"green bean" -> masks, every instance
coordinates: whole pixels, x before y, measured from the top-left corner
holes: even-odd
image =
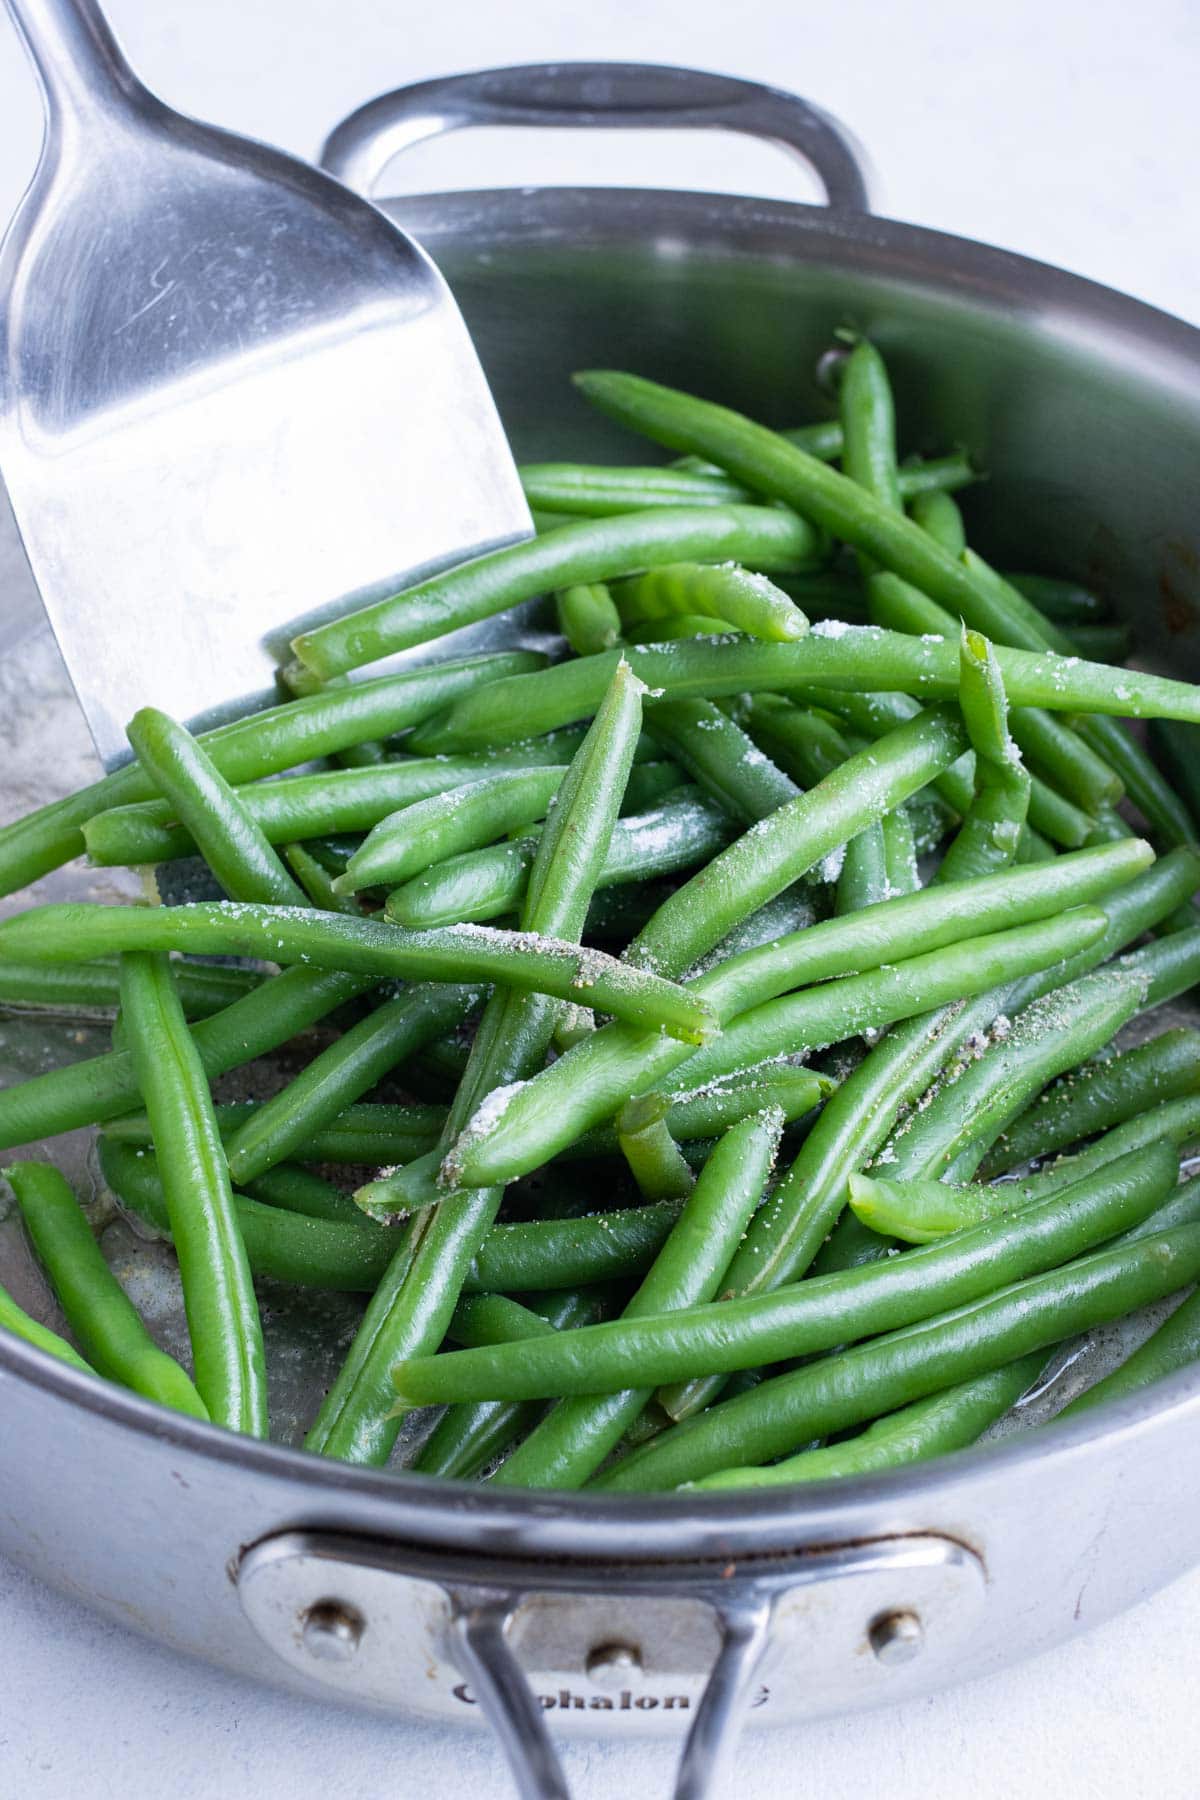
[[[311,1171],[289,1163],[279,1163],[245,1184],[245,1195],[274,1207],[283,1208],[290,1212],[320,1219],[346,1222],[357,1218],[358,1212],[351,1197]]]
[[[388,744],[377,740],[349,746],[335,754],[333,760],[340,766],[346,768],[363,768],[382,765],[389,760]],[[315,683],[311,691],[318,691],[321,684]],[[304,691],[298,687],[294,691],[299,692]]]
[[[1005,571],[1005,580],[1036,607],[1042,617],[1055,623],[1068,626],[1085,625],[1101,620],[1107,612],[1106,605],[1092,593],[1069,580],[1021,572]]]
[[[666,1202],[579,1218],[549,1219],[494,1227],[482,1241],[464,1285],[464,1291],[551,1291],[635,1276],[648,1265],[678,1216],[679,1204]],[[402,1233],[385,1229],[360,1216],[351,1221],[301,1214],[236,1194],[236,1213],[254,1274],[293,1285],[335,1291],[372,1293],[392,1264]],[[169,1224],[153,1154],[102,1136],[99,1142],[100,1167],[108,1187],[139,1217],[169,1236]]]
[[[1027,824],[1021,835],[1019,842],[1016,861],[1020,864],[1049,861],[1057,855],[1056,847],[1034,828]]]
[[[960,508],[947,491],[934,489],[915,496],[910,507],[911,516],[916,524],[953,556],[960,556],[966,547],[965,529]]]
[[[914,828],[908,809],[903,806],[885,814],[880,822],[883,841],[886,887],[884,898],[891,898],[918,891],[921,885]]]
[[[1180,1226],[1200,1223],[1200,1188],[1195,1180],[1187,1180],[1173,1188],[1170,1197],[1143,1222],[1119,1234],[1112,1241],[1114,1247],[1140,1241]]]
[[[365,1216],[379,1224],[390,1225],[434,1207],[446,1198],[446,1189],[440,1178],[445,1151],[440,1145],[400,1166],[387,1167],[354,1191],[353,1201]],[[663,1192],[653,1197],[647,1189],[647,1198],[664,1198],[691,1189],[691,1166],[667,1140],[670,1133],[658,1132],[655,1141],[634,1148],[634,1160],[640,1154],[652,1182],[653,1159],[667,1172]],[[614,1132],[611,1144],[602,1140],[603,1148],[597,1153],[621,1153],[622,1147]]]
[[[836,886],[835,910],[840,916],[880,903],[890,897],[885,844],[881,820],[875,820],[845,844]]]
[[[372,1292],[396,1249],[396,1235],[360,1219],[345,1221],[311,1212],[303,1213],[235,1193],[234,1211],[252,1273],[294,1285],[339,1291]],[[129,1211],[173,1239],[155,1153],[101,1135],[98,1145],[101,1173],[108,1188]]]
[[[634,1278],[646,1268],[668,1236],[680,1212],[679,1202],[663,1202],[574,1218],[548,1219],[493,1227],[479,1248],[467,1286],[531,1292],[572,1289],[612,1280]]]
[[[245,1064],[288,1041],[373,985],[373,977],[296,967],[268,980],[221,1012],[196,1023],[193,1036],[207,1075],[212,1078]],[[140,1105],[138,1084],[130,1054],[120,1051],[99,1056],[32,1078],[0,1092],[0,1148],[8,1148],[111,1119]]]
[[[969,1380],[1081,1332],[1123,1316],[1184,1287],[1200,1273],[1200,1227],[1189,1226],[1119,1248],[1099,1251],[1062,1268],[1018,1283],[986,1301],[925,1322],[920,1329],[900,1332],[765,1382],[749,1394],[730,1400],[664,1433],[623,1461],[594,1485],[621,1491],[674,1486],[739,1462],[763,1462],[816,1435],[825,1436],[959,1382]]]
[[[994,1218],[1007,1216],[1029,1204],[1047,1199],[1124,1156],[1158,1144],[1168,1144],[1180,1155],[1200,1145],[1200,1097],[1190,1094],[1158,1104],[1104,1134],[1086,1149],[1061,1158],[1038,1173],[991,1184],[971,1183],[962,1186],[938,1181],[877,1182],[870,1190],[859,1185],[857,1210],[879,1221],[871,1227],[914,1242],[926,1242]]]
[[[562,999],[575,999],[586,989],[590,1002],[618,1016],[685,1034],[694,1042],[705,1041],[714,1028],[706,1007],[668,981],[626,966],[603,954],[532,932],[512,933],[481,925],[458,926],[437,932],[408,933],[373,920],[324,915],[305,910],[220,902],[201,902],[169,908],[110,907],[86,903],[41,906],[0,924],[0,957],[10,949],[33,959],[75,961],[104,951],[189,949],[216,954],[258,955],[373,975],[441,981],[500,981]]]
[[[776,695],[750,696],[741,709],[752,738],[770,753],[787,774],[807,786],[814,785],[839,768],[853,750],[837,725],[821,711],[801,709]],[[841,913],[919,887],[912,836],[905,810],[897,808],[869,826],[840,851],[831,852],[820,867],[820,873],[845,881],[847,892],[844,898],[839,895],[836,909]]]
[[[949,884],[819,925],[728,961],[691,985],[713,1004],[723,1024],[791,987],[822,980],[854,967],[863,972],[903,952],[927,952],[955,943],[957,934],[1043,918],[1071,900],[1103,897],[1146,866],[1150,851],[1126,842],[971,883]],[[610,1116],[631,1092],[644,1091],[684,1058],[655,1039],[609,1026],[575,1048],[510,1099],[503,1117],[494,1123],[486,1151],[476,1145],[464,1166],[473,1180],[481,1167],[495,1172],[489,1178],[509,1180],[536,1167],[590,1126]],[[1189,871],[1178,873],[1171,893]]]
[[[841,364],[839,398],[845,446],[842,472],[874,499],[883,511],[901,515],[903,507],[898,478],[894,402],[883,358],[869,341],[859,338]],[[912,608],[937,614],[930,623],[940,631],[941,610],[890,572],[880,570],[872,558],[860,551],[858,565],[866,584],[868,617],[878,624],[897,624],[901,630],[917,629],[910,616]],[[847,847],[848,868],[843,868],[844,898],[839,890],[838,910],[845,911],[879,896],[884,857],[881,833],[868,833]],[[885,598],[890,588],[896,590],[901,617],[889,617]],[[929,534],[944,546],[944,534],[935,529]],[[944,500],[956,518],[957,509],[951,500]],[[936,527],[942,520],[936,510],[932,519]],[[922,619],[919,628],[924,632],[930,625]]]
[[[1124,966],[1131,971],[1144,975],[1148,982],[1146,1007],[1153,1007],[1186,993],[1200,982],[1200,923],[1185,930],[1177,930],[1144,946],[1124,959]],[[1183,853],[1189,856],[1195,854],[1189,850]]]
[[[417,986],[388,1001],[337,1038],[279,1093],[255,1108],[226,1140],[225,1151],[232,1179],[241,1186],[277,1163],[298,1154],[310,1138],[432,1038],[459,1025],[480,1000],[477,990],[438,984]]]
[[[897,514],[902,511],[895,443],[896,430],[893,397],[882,357],[866,338],[857,339],[839,365],[838,399],[843,433],[842,469],[844,476],[875,498],[881,508]]]
[[[819,564],[825,557],[824,536],[804,519],[776,508],[752,506],[658,508],[613,519],[583,519],[481,556],[396,595],[300,635],[291,646],[302,663],[324,680],[398,650],[422,643],[551,590],[613,578],[680,561],[744,562],[762,570],[801,569]]]
[[[403,1241],[373,1298],[347,1358],[305,1441],[311,1450],[369,1464],[386,1462],[400,1425],[390,1406],[389,1368],[401,1355],[436,1348],[476,1255],[494,1224],[504,1189],[486,1186],[422,1213],[406,1228]],[[619,665],[593,725],[569,767],[531,868],[521,918],[523,931],[539,939],[543,931],[558,931],[577,943],[627,783],[640,730],[642,686],[625,663]],[[446,1148],[477,1110],[541,1067],[559,1012],[548,1000],[500,985],[485,1010],[462,1081],[451,1107],[441,1143]]]
[[[1122,1053],[1084,1064],[1055,1086],[1047,1089],[1005,1130],[981,1167],[985,1179],[1035,1158],[1043,1157],[1135,1116],[1148,1106],[1200,1090],[1200,1032],[1176,1028]]]
[[[58,1170],[47,1164],[20,1161],[4,1171],[18,1202],[33,1245],[57,1295],[65,1315],[91,1366],[99,1373],[163,1405],[205,1420],[209,1414],[193,1383],[178,1363],[155,1344],[104,1258],[76,1198]]]
[[[1032,1385],[1045,1361],[1042,1351],[912,1403],[878,1420],[857,1436],[846,1441],[803,1451],[775,1464],[724,1469],[688,1484],[689,1488],[703,1490],[790,1485],[794,1483],[852,1477],[925,1460],[974,1444],[987,1428],[1009,1411]]]
[[[621,805],[621,817],[627,818],[654,807],[686,785],[685,771],[674,761],[659,758],[638,763],[630,770],[630,776]],[[652,742],[644,732],[639,744]]]
[[[747,823],[755,823],[799,795],[799,789],[720,708],[705,700],[658,702],[647,709],[647,727],[651,734],[730,815]]]
[[[345,873],[335,881],[335,892],[348,893],[372,886],[397,885],[447,857],[480,847],[545,817],[566,771],[553,766],[488,775],[452,792],[415,803],[381,820],[351,857]]]
[[[1118,722],[1087,719],[1079,721],[1079,732],[1105,759],[1120,778],[1128,798],[1153,828],[1170,844],[1186,844],[1195,841],[1200,832],[1188,804],[1155,766],[1143,749]]]
[[[331,877],[344,872],[350,857],[361,841],[358,835],[343,834],[316,838],[305,841],[305,850]]]
[[[336,833],[367,831],[396,811],[491,775],[564,763],[572,752],[556,736],[549,741],[550,755],[543,755],[541,742],[490,755],[449,758],[407,758],[364,767],[290,776],[247,784],[236,790],[239,802],[273,845]],[[168,804],[152,801],[100,813],[83,828],[90,861],[105,866],[159,862],[194,853],[195,845],[189,833],[172,823]]]
[[[730,562],[714,566],[694,561],[666,564],[617,583],[612,594],[623,621],[667,619],[692,613],[724,621],[731,629],[764,641],[789,642],[806,636],[809,621],[792,599],[767,578]]]
[[[913,458],[901,468],[902,493],[917,492],[929,485],[960,486],[977,478],[977,472],[964,453],[959,451],[945,458],[922,461]],[[835,461],[842,455],[843,437],[840,421],[828,420],[802,427],[785,429],[779,435],[823,461]],[[670,467],[720,473],[713,464],[704,462],[700,457],[688,455],[678,458]],[[952,478],[944,480],[932,479],[944,464],[948,475],[951,464],[955,472]]]
[[[500,1453],[535,1424],[544,1410],[540,1404],[488,1402],[448,1409],[426,1441],[412,1467],[418,1473],[466,1479],[481,1473]],[[536,1331],[566,1329],[596,1320],[600,1309],[594,1294],[569,1291],[552,1297],[545,1315],[520,1308],[529,1321],[523,1335]]]
[[[822,782],[778,809],[735,842],[668,899],[628,948],[627,959],[636,967],[681,972],[709,950],[747,914],[767,902],[829,854],[923,786],[962,751],[962,727],[948,712],[930,711],[846,761]]]
[[[796,644],[766,644],[748,638],[688,640],[659,646],[628,646],[623,653],[641,680],[673,699],[714,698],[750,691],[786,692],[796,688],[896,690],[929,699],[957,697],[959,673],[957,643],[937,637],[917,637],[872,626],[834,626],[826,622]],[[527,675],[508,677],[465,697],[412,733],[412,747],[422,755],[475,750],[510,739],[514,717],[534,735],[592,716],[613,674],[618,651],[596,656],[576,659]],[[1011,705],[1061,711],[1200,721],[1200,690],[1186,683],[1049,653],[1041,654],[999,646],[995,651]]]
[[[1037,828],[1057,837],[1057,830],[1071,829],[1066,841],[1073,847],[1084,841],[1087,827],[1079,822],[1102,804],[1121,798],[1122,784],[1111,768],[1088,747],[1076,730],[1040,707],[1014,706],[1009,714],[1012,734],[1027,759],[1050,779],[1041,788],[1031,809]],[[950,641],[959,629],[950,612],[890,574],[874,577],[869,591],[870,615],[875,625],[922,634],[940,634]],[[976,559],[981,578],[1000,579]],[[992,619],[992,613],[984,607],[980,616]],[[1062,810],[1074,804],[1074,814]]]
[[[1197,833],[1189,813],[1146,754],[1117,722],[1089,718],[1079,721],[1078,730],[1085,744],[1114,771],[1132,802],[1171,843],[1189,842]],[[1033,650],[1048,647],[1068,656],[1076,649],[1069,632],[1045,619],[1031,603],[968,551],[964,560],[973,579],[977,607],[994,622],[994,636]],[[1121,671],[1114,671],[1120,693],[1133,691]],[[982,616],[967,621],[989,630]]]
[[[556,601],[558,627],[573,651],[580,656],[602,652],[620,643],[622,632],[621,616],[606,583],[577,583],[559,591]]]
[[[364,916],[364,905],[352,894],[340,894],[335,887],[335,879],[319,860],[301,845],[289,845],[284,848],[284,858],[308,901],[319,910],[355,917]]]
[[[420,931],[447,927],[459,922],[486,922],[510,916],[519,909],[538,840],[531,835],[449,857],[387,894],[386,917],[405,929]]]
[[[901,810],[912,836],[915,854],[918,859],[930,856],[939,851],[948,833],[956,822],[956,815],[942,797],[935,782],[912,798]],[[1038,860],[1037,856],[1027,857],[1020,854],[1030,833],[1028,826],[1022,834],[1018,860]],[[1055,855],[1054,847],[1043,841],[1047,857]]]
[[[1029,1177],[960,1186],[936,1180],[890,1180],[855,1174],[850,1181],[851,1206],[872,1233],[882,1233],[906,1243],[926,1244],[987,1221],[1011,1218],[1030,1204],[1047,1199],[1121,1157],[1160,1143],[1172,1144],[1178,1154],[1196,1134],[1199,1115],[1194,1100],[1166,1104],[1099,1139],[1093,1155],[1063,1157],[1051,1170]],[[1159,1229],[1200,1222],[1200,1185],[1193,1181],[1173,1190],[1172,1197],[1143,1224],[1124,1233],[1115,1242],[1129,1241]],[[1164,1132],[1161,1138],[1155,1134],[1160,1123]],[[1172,1117],[1158,1120],[1158,1112]]]
[[[119,962],[113,957],[68,967],[5,960],[0,963],[0,1007],[14,1007],[41,1012],[111,1011],[118,1005]],[[238,968],[177,961],[172,968],[180,998],[189,1019],[207,1018],[252,991],[263,979],[258,972]]]
[[[628,1101],[617,1116],[616,1129],[618,1144],[644,1200],[650,1202],[683,1198],[692,1191],[695,1181],[690,1165],[683,1156],[666,1122],[668,1103],[663,1095],[648,1095]]]
[[[735,1125],[714,1148],[672,1232],[621,1317],[630,1320],[688,1307],[711,1298],[770,1174],[783,1123],[780,1113],[771,1110]],[[578,1397],[561,1401],[497,1472],[498,1481],[534,1487],[576,1488],[586,1481],[637,1418],[652,1395],[646,1388],[601,1397]]]
[[[660,466],[644,467],[592,465],[569,463],[522,464],[520,475],[529,505],[550,513],[567,513],[579,517],[607,517],[655,507],[720,506],[750,502],[750,492],[723,475]]]
[[[1195,890],[1200,877],[1200,851],[1179,847],[1165,854],[1124,887],[1116,887],[1104,897],[1103,906],[1110,927],[1097,947],[1069,961],[1059,974],[1059,985],[1076,979],[1157,926],[1177,908],[1181,899]],[[1148,983],[1146,1006],[1154,1006],[1186,989],[1199,977],[1195,960],[1197,939],[1181,933],[1176,942],[1164,938],[1126,955],[1123,965],[1145,976]],[[1004,1006],[1012,1013],[1049,990],[1046,984],[1037,976],[1013,984]]]
[[[897,1177],[945,1174],[953,1181],[971,1178],[999,1133],[1050,1080],[1106,1046],[1140,1006],[1146,995],[1146,981],[1137,973],[1119,965],[1102,968],[1033,1002],[1009,1023],[1005,1015],[995,1023],[991,1045],[939,1088],[928,1104],[911,1116],[891,1138],[883,1159]]]
[[[717,637],[729,634],[732,630],[728,623],[713,617],[691,614],[678,614],[666,619],[649,619],[631,620],[624,626],[624,640],[631,645],[658,644],[701,636]]]
[[[1051,1169],[1022,1179],[960,1185],[925,1179],[896,1181],[856,1174],[850,1181],[851,1206],[869,1229],[912,1243],[927,1243],[987,1220],[1010,1217],[1030,1203],[1045,1199],[1120,1157],[1160,1142],[1171,1143],[1179,1154],[1200,1132],[1200,1111],[1193,1096],[1176,1102],[1166,1102],[1099,1139],[1091,1152],[1061,1158]],[[1163,1229],[1200,1220],[1200,1184],[1193,1182],[1175,1190],[1171,1200],[1150,1220],[1163,1216]]]
[[[421,930],[460,922],[494,919],[519,910],[538,840],[533,835],[445,860],[387,896],[387,916],[408,929]],[[693,788],[680,788],[649,811],[616,821],[599,876],[599,888],[672,874],[707,860],[728,842],[733,830],[727,812]]]
[[[546,1320],[506,1294],[486,1293],[464,1295],[455,1307],[446,1329],[446,1339],[461,1347],[477,1347],[490,1344],[519,1341],[530,1336],[545,1333]]]
[[[465,659],[340,687],[333,687],[201,734],[199,741],[225,779],[237,785],[335,752],[353,743],[394,734],[437,711],[471,686],[505,674],[536,669],[545,659],[529,652],[508,652]],[[101,811],[154,797],[154,786],[140,765],[130,764],[73,795],[42,808],[0,829],[0,892],[9,893],[84,852],[82,825]]]
[[[804,787],[812,786],[834,772],[853,752],[844,734],[829,716],[817,710],[800,708],[779,696],[760,694],[747,697],[740,711],[751,737],[766,749],[785,771]],[[914,704],[912,716],[921,710]]]
[[[913,1244],[926,1244],[989,1220],[1012,1217],[1026,1202],[1011,1182],[992,1187],[981,1185],[966,1188],[934,1178],[909,1176],[897,1179],[854,1172],[848,1179],[849,1201],[853,1216],[874,1235]]]
[[[4,1288],[0,1286],[0,1328],[80,1372],[93,1376],[97,1374],[64,1338],[46,1328],[24,1311]]]
[[[937,879],[967,878],[1012,865],[1028,810],[1031,783],[1009,731],[1005,690],[991,644],[983,636],[964,627],[960,647],[962,675],[960,705],[975,756],[976,796],[941,864]]]
[[[791,691],[793,707],[827,708],[837,719],[868,738],[880,738],[915,717],[921,710],[919,703],[906,694],[881,692],[855,693],[843,690],[809,689],[801,686]],[[930,798],[935,790],[940,803],[945,803],[953,814],[961,816],[969,808],[974,792],[974,753],[968,751],[936,777],[925,797]],[[758,710],[766,697],[756,696],[751,700],[749,711],[757,731]],[[787,709],[789,702],[776,700],[773,704]]]
[[[121,1000],[135,1069],[151,1124],[167,1210],[179,1262],[197,1389],[214,1423],[259,1436],[267,1436],[266,1386],[261,1325],[204,1067],[184,1021],[165,958],[133,953],[122,961]]]
[[[686,979],[696,981],[702,976],[712,974],[719,965],[733,963],[736,970],[744,971],[749,966],[740,960],[750,952],[761,951],[769,956],[775,946],[785,939],[793,941],[798,933],[806,930],[824,916],[813,903],[813,888],[802,882],[794,884],[773,900],[747,916],[706,956],[693,965]]]
[[[290,906],[306,906],[308,897],[300,890],[262,831],[240,803],[236,793],[190,733],[164,713],[146,706],[137,712],[127,728],[127,735],[138,760],[192,837],[221,888],[231,900]]]
[[[478,1398],[530,1398],[569,1394],[610,1393],[635,1381],[645,1386],[694,1374],[744,1369],[816,1352],[927,1320],[945,1309],[985,1298],[1008,1284],[1054,1269],[1149,1215],[1174,1187],[1179,1157],[1166,1145],[1132,1154],[1075,1183],[1067,1205],[1058,1196],[1025,1208],[1009,1220],[991,1221],[891,1259],[834,1275],[813,1277],[770,1294],[689,1307],[684,1312],[610,1322],[569,1338],[476,1349],[404,1362],[394,1372],[395,1387],[405,1405]]]
[[[922,459],[906,459],[897,470],[901,499],[907,503],[928,494],[956,492],[980,479],[980,470],[965,451],[961,449],[942,457]]]
[[[562,1010],[554,1030],[553,1042],[556,1052],[564,1052],[596,1029],[595,1015],[591,1009],[567,1003]]]
[[[1200,1098],[1189,1095],[1173,1101],[1167,1101],[1108,1131],[1085,1149],[1063,1157],[1034,1175],[1023,1177],[1019,1183],[999,1183],[998,1188],[1017,1188],[1024,1195],[1037,1199],[1060,1192],[1063,1187],[1130,1150],[1158,1142],[1170,1142],[1182,1154],[1193,1154],[1200,1145]]]
[[[804,1117],[836,1091],[837,1083],[830,1077],[804,1067],[785,1063],[767,1063],[739,1071],[706,1086],[682,1090],[670,1089],[644,1099],[661,1099],[666,1103],[665,1123],[676,1142],[715,1138],[750,1114],[778,1107],[787,1123]],[[606,1127],[583,1136],[564,1153],[570,1160],[612,1154],[617,1148],[614,1130]]]
[[[309,1162],[351,1164],[402,1159],[423,1153],[434,1145],[444,1122],[445,1108],[433,1105],[378,1103],[361,1102],[346,1108],[319,1130],[309,1132],[295,1150],[298,1157]],[[108,1123],[104,1129],[108,1137],[124,1144],[147,1145],[152,1141],[147,1116],[143,1113],[130,1113]],[[259,1109],[259,1101],[219,1104],[215,1109],[218,1128],[225,1139]]]
[[[1028,808],[1028,824],[1045,839],[1063,848],[1080,848],[1092,841],[1094,819],[1037,774],[1031,772]],[[1026,748],[1029,740],[1028,723],[1031,709],[1013,709],[1009,715],[1013,738],[1024,756],[1025,752],[1017,736],[1024,737]]]

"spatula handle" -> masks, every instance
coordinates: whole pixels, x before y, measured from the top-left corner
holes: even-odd
[[[4,0],[39,76],[51,129],[72,119],[117,117],[146,94],[129,66],[96,0]]]

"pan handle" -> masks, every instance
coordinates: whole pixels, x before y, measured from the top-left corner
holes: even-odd
[[[237,1563],[237,1591],[245,1618],[264,1644],[294,1672],[351,1702],[401,1707],[415,1688],[455,1704],[478,1708],[504,1747],[521,1800],[568,1800],[569,1791],[542,1710],[555,1704],[593,1716],[597,1702],[633,1727],[659,1706],[691,1721],[674,1787],[675,1800],[714,1800],[746,1715],[772,1695],[758,1673],[768,1646],[784,1692],[811,1714],[904,1697],[906,1667],[919,1655],[917,1687],[957,1667],[964,1646],[981,1626],[987,1597],[987,1569],[975,1551],[936,1532],[800,1548],[782,1555],[714,1563],[583,1566],[551,1556],[532,1561],[322,1531],[284,1530],[244,1549]],[[535,1693],[538,1679],[550,1681],[556,1694]]]
[[[574,62],[522,65],[432,79],[393,90],[363,105],[334,128],[321,151],[321,166],[345,183],[369,195],[394,157],[414,144],[464,127],[485,126],[688,129],[720,129],[774,143],[814,170],[831,209],[855,212],[869,211],[865,159],[846,128],[807,100],[768,85],[691,69],[664,65]]]
[[[475,1686],[480,1704],[504,1750],[520,1800],[571,1800],[570,1791],[537,1700],[505,1634],[520,1598],[510,1594],[452,1590],[450,1636],[458,1665]],[[720,1792],[736,1744],[753,1678],[769,1642],[774,1599],[769,1591],[735,1585],[728,1597],[710,1598],[719,1635],[719,1648],[686,1736],[676,1776],[673,1800],[708,1800]]]

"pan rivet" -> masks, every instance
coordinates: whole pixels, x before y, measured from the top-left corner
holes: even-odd
[[[365,1628],[365,1621],[356,1608],[339,1600],[323,1600],[308,1608],[302,1616],[302,1639],[305,1650],[316,1660],[344,1663],[354,1659]]]
[[[621,1642],[606,1642],[595,1647],[589,1652],[585,1666],[588,1677],[598,1686],[618,1688],[632,1675],[639,1674],[642,1668],[641,1652],[637,1647]]]
[[[873,1653],[879,1661],[888,1665],[898,1665],[913,1659],[922,1648],[924,1632],[920,1617],[911,1610],[899,1610],[879,1615],[869,1626],[868,1637]]]

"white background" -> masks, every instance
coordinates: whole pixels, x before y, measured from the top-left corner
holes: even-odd
[[[1200,7],[1195,0],[1011,0],[983,7],[974,0],[809,0],[591,0],[587,6],[531,0],[438,0],[436,7],[318,0],[112,0],[111,15],[142,75],[180,108],[311,156],[330,124],[369,95],[402,82],[463,67],[576,57],[683,62],[767,80],[807,93],[854,128],[876,169],[878,210],[1020,250],[1084,273],[1200,322]],[[176,1800],[321,1794],[324,1800],[454,1799],[507,1793],[501,1762],[485,1739],[323,1710],[256,1691],[148,1646],[0,1565],[0,1800],[99,1800],[106,1795],[169,1794]],[[1199,1572],[1121,1620],[1023,1669],[906,1709],[745,1739],[735,1778],[738,1800],[813,1794],[829,1800],[884,1790],[889,1799],[1138,1796],[1167,1800],[1200,1792],[1200,1710],[1195,1703]],[[423,148],[393,172],[392,191],[490,183],[620,181],[802,195],[804,181],[772,150],[720,140],[487,134]],[[31,80],[13,37],[0,24],[0,219],[13,209],[36,158],[41,118]],[[666,1794],[671,1750],[577,1745],[565,1757],[579,1800]]]

